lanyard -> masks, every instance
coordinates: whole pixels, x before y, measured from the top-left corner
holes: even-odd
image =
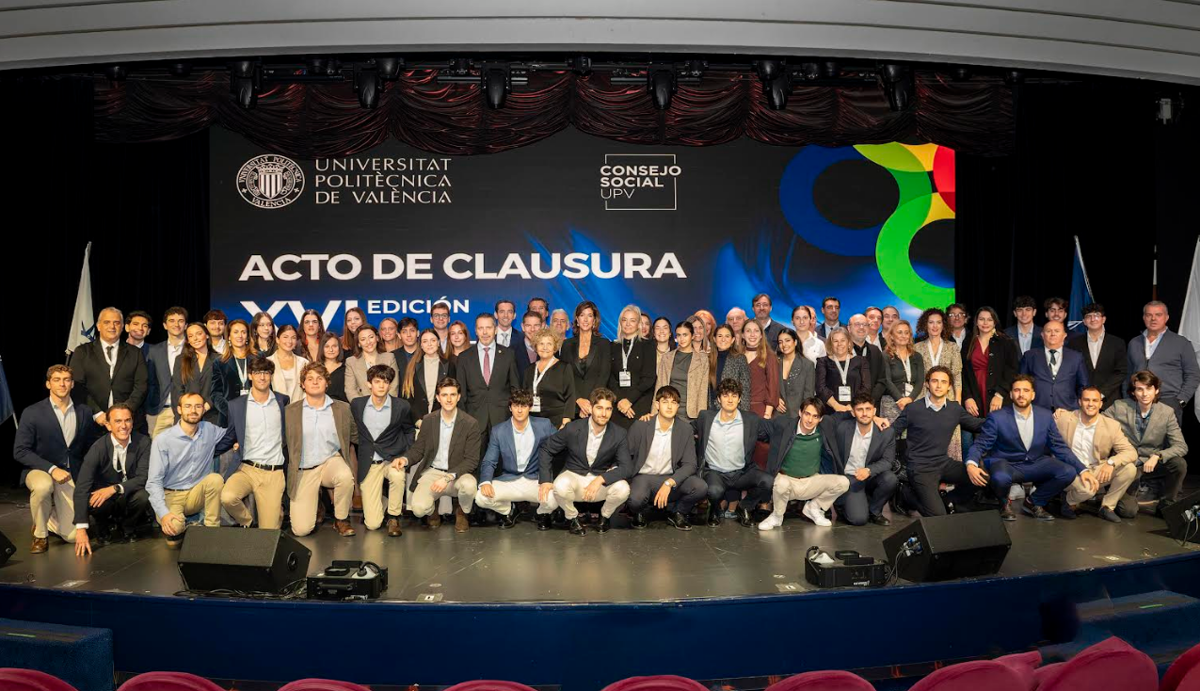
[[[541,382],[545,375],[557,362],[557,358],[553,358],[544,371],[539,372],[535,363],[535,366],[533,380],[533,393],[536,394],[539,388]]]
[[[904,369],[906,378],[906,384],[911,383],[912,379],[911,360],[911,353],[908,358],[901,360],[902,365]]]
[[[235,357],[235,366],[237,370],[240,382],[244,391],[246,389],[247,379],[248,359],[239,359]]]
[[[626,371],[628,370],[628,360],[635,344],[635,339],[629,339],[629,346],[627,350],[623,344],[621,348],[622,356],[622,369]]]
[[[849,358],[845,361],[845,365],[843,368],[842,362],[833,357],[833,360],[838,369],[841,376],[842,385],[845,386],[848,384],[848,372],[850,364],[850,360]]]

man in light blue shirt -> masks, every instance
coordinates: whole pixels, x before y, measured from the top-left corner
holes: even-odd
[[[285,434],[289,456],[286,486],[291,503],[289,513],[293,533],[298,536],[307,535],[318,527],[318,501],[321,488],[333,488],[335,527],[341,537],[355,536],[349,516],[353,498],[355,478],[345,460],[352,446],[358,442],[357,427],[354,422],[349,404],[334,399],[326,394],[330,375],[321,363],[310,363],[301,370],[300,377],[304,395],[301,400],[290,403],[285,410]]]
[[[724,379],[717,388],[718,411],[704,410],[693,424],[699,436],[699,465],[701,477],[706,482],[709,505],[708,526],[719,527],[722,517],[720,506],[728,490],[746,491],[747,495],[738,508],[738,520],[745,528],[753,525],[751,510],[761,502],[770,501],[774,479],[756,466],[752,459],[755,441],[769,441],[771,428],[754,414],[737,410],[743,392],[740,383],[734,379]]]
[[[509,411],[513,417],[493,428],[481,466],[475,504],[481,508],[497,512],[502,517],[498,527],[505,529],[513,527],[517,519],[517,511],[514,502],[524,501],[538,504],[537,521],[539,530],[549,530],[551,526],[551,514],[558,507],[551,483],[539,483],[539,452],[542,442],[557,432],[552,422],[542,417],[529,417],[534,395],[527,389],[513,389],[510,395]]]
[[[239,444],[233,459],[240,466],[226,481],[221,494],[222,506],[239,526],[249,527],[255,518],[245,503],[245,498],[253,494],[253,505],[257,511],[258,527],[262,529],[279,529],[282,522],[282,496],[285,489],[285,466],[284,411],[289,402],[288,396],[273,391],[271,387],[275,363],[263,356],[248,359],[247,370],[251,385],[249,394],[229,400],[229,435]]]
[[[207,403],[199,393],[186,393],[179,399],[178,408],[180,422],[156,436],[152,444],[146,490],[169,547],[178,548],[182,542],[186,524],[185,517],[203,510],[205,527],[220,527],[220,496],[225,481],[214,470],[214,457],[232,446],[232,440],[225,440],[226,429],[201,421]]]

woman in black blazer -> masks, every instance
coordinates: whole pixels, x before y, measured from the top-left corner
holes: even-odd
[[[222,377],[227,401],[239,397],[252,387],[248,372],[248,362],[255,357],[256,353],[249,338],[250,328],[246,321],[236,318],[227,325],[228,343],[217,364]]]
[[[173,394],[171,400],[171,406],[176,407],[184,394],[197,393],[204,397],[207,408],[202,420],[218,426],[225,426],[228,414],[225,393],[225,381],[218,364],[217,354],[212,350],[207,331],[203,324],[193,322],[185,329],[185,343],[175,365],[172,375]],[[175,412],[177,423],[179,415],[177,408]]]
[[[827,356],[818,359],[816,365],[816,395],[834,411],[842,412],[851,410],[851,399],[858,393],[871,393],[871,376],[866,358],[852,354],[848,332],[839,326],[827,336]],[[842,386],[850,387],[848,395],[838,396]]]
[[[409,403],[414,427],[419,428],[423,418],[439,405],[436,400],[436,383],[447,377],[457,376],[454,363],[449,361],[445,352],[440,346],[440,339],[435,329],[427,328],[418,337],[418,351],[409,359],[404,371],[400,391],[401,397]],[[430,389],[430,378],[427,373],[435,373]]]
[[[599,334],[600,315],[597,306],[591,301],[583,301],[575,308],[574,335],[563,343],[560,353],[560,360],[570,367],[573,373],[576,399],[575,406],[575,414],[582,418],[590,415],[590,394],[596,388],[608,386],[611,363],[611,344]]]
[[[1012,382],[1019,372],[1020,352],[1015,341],[996,328],[999,322],[998,316],[994,309],[984,306],[976,312],[973,330],[965,345],[962,355],[963,405],[969,413],[978,417],[986,417],[990,412],[998,409],[1008,402]],[[986,375],[980,366],[986,359]]]
[[[575,401],[577,397],[574,385],[574,375],[571,367],[558,359],[555,355],[561,345],[561,339],[553,329],[543,329],[534,336],[533,344],[539,358],[524,371],[522,386],[534,394],[534,406],[531,410],[532,415],[548,419],[556,428],[561,428],[575,417]]]
[[[636,305],[627,305],[622,311],[618,320],[619,338],[612,343],[609,379],[609,388],[616,394],[617,402],[611,419],[627,430],[635,420],[651,412],[657,377],[655,341],[641,338],[640,333],[641,311]]]
[[[340,334],[330,331],[326,331],[318,339],[322,364],[324,365],[329,376],[327,394],[334,399],[349,403],[346,395],[345,378],[347,369],[344,363],[344,352],[342,348],[342,338]]]

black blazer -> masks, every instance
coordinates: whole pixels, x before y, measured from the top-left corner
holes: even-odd
[[[853,353],[861,356],[865,353],[865,357],[869,370],[868,390],[872,395],[876,406],[880,406],[880,400],[883,393],[882,382],[884,378],[885,364],[886,357],[880,348],[865,341],[861,348],[857,346],[851,341],[850,345]],[[832,391],[836,393],[837,389],[833,387]],[[840,375],[836,380],[840,382]]]
[[[611,366],[611,342],[594,332],[591,338],[591,345],[587,361],[581,361],[579,357],[579,336],[576,335],[564,342],[559,358],[571,367],[574,374],[576,398],[588,398],[594,389],[608,386]],[[576,408],[575,415],[579,412]]]
[[[477,472],[480,463],[481,433],[477,420],[460,409],[456,418],[448,452],[448,471],[458,478],[465,474]],[[439,426],[442,412],[440,408],[422,418],[422,427],[424,431],[411,446],[405,456],[409,462],[409,489],[415,490],[419,478],[432,464],[438,453],[440,442]],[[415,469],[424,462],[420,470]]]
[[[770,442],[771,423],[748,411],[739,411],[742,417],[743,427],[743,443],[745,456],[743,469],[757,468],[753,460],[753,456],[757,441]],[[719,409],[708,409],[700,411],[699,415],[692,423],[693,428],[697,435],[696,453],[698,460],[699,471],[704,471],[707,466],[706,452],[711,428],[720,413]]]
[[[243,395],[242,390],[244,385],[246,389],[250,388],[250,377],[248,369],[248,363],[253,356],[246,358],[244,368],[246,372],[246,381],[242,380],[235,358],[231,356],[229,360],[223,362],[218,359],[215,364],[222,381],[227,403]]]
[[[628,433],[625,429],[609,423],[593,464],[588,463],[586,454],[590,419],[578,419],[571,422],[542,443],[539,453],[540,483],[553,482],[552,458],[565,450],[567,454],[564,470],[580,475],[599,474],[604,478],[605,484],[610,486],[616,482],[632,477],[634,473],[633,462],[627,442]]]
[[[973,350],[979,346],[973,335],[965,341],[962,356],[963,403],[972,398],[977,402],[981,418],[987,416],[991,397],[997,393],[1001,395],[1005,404],[1009,403],[1010,388],[1015,377],[1019,372],[1020,361],[1019,346],[1011,338],[997,334],[991,338],[988,354],[988,370],[986,382],[986,391],[980,391],[970,358]]]
[[[345,387],[345,378],[347,369],[344,363],[331,373],[330,372],[329,382],[327,390],[327,394],[331,397],[342,402],[350,403],[346,398]]]
[[[475,418],[482,430],[487,430],[510,417],[508,403],[511,389],[520,385],[513,351],[494,342],[494,360],[491,365],[490,382],[485,383],[480,362],[478,344],[472,346],[458,356],[456,363],[456,376],[462,388],[459,407]]]
[[[798,419],[781,416],[764,422],[770,427],[771,437],[766,472],[773,477],[779,473],[797,435]],[[828,472],[833,466],[834,448],[838,424],[845,420],[854,420],[850,412],[826,413],[818,425],[816,432],[820,436],[822,448],[821,462],[818,473]]]
[[[88,523],[89,501],[93,488],[99,489],[119,485],[122,493],[129,494],[144,489],[148,476],[151,441],[149,437],[134,431],[131,436],[126,455],[124,478],[113,467],[114,444],[111,435],[106,435],[95,442],[86,453],[76,480],[74,499],[76,524]]]
[[[1086,332],[1072,337],[1067,341],[1067,347],[1080,352],[1091,384],[1099,388],[1104,398],[1101,410],[1106,410],[1122,397],[1122,388],[1128,377],[1127,345],[1124,340],[1106,331],[1101,347],[1097,364],[1093,365],[1088,345],[1088,336]]]
[[[905,370],[902,362],[898,357],[886,357],[882,376],[875,387],[873,396],[878,403],[884,394],[888,394],[896,401],[904,398]],[[906,383],[912,384],[913,388],[910,398],[915,400],[923,396],[924,376],[924,360],[921,355],[910,349],[909,364],[910,362],[911,380]]]
[[[85,403],[97,412],[107,411],[110,392],[114,403],[124,403],[130,406],[136,413],[142,409],[147,397],[149,382],[145,358],[138,349],[124,341],[116,343],[116,364],[110,379],[109,367],[103,351],[104,343],[98,340],[82,345],[73,352],[69,362],[75,383],[71,398],[77,403]]]
[[[895,435],[893,429],[881,430],[876,425],[866,456],[865,467],[869,469],[873,478],[885,472],[896,469],[896,452]],[[831,472],[840,475],[845,474],[847,461],[852,447],[854,436],[857,432],[857,423],[855,419],[839,420],[834,430],[832,443],[828,445]]]
[[[364,481],[371,466],[376,450],[388,461],[401,457],[414,444],[415,432],[410,406],[403,398],[391,397],[390,422],[378,438],[373,438],[371,432],[365,423],[365,407],[371,404],[371,396],[364,396],[351,402],[350,407],[353,418],[358,428],[358,458],[356,478],[360,484]]]
[[[413,396],[403,397],[409,404],[413,423],[432,412],[436,412],[441,409],[436,400],[436,391],[426,391],[422,363],[418,361],[417,370],[414,374],[413,389]],[[439,364],[437,378],[438,382],[447,377],[456,378],[456,369],[454,361],[446,360]],[[432,403],[433,411],[429,410]],[[403,383],[400,388],[403,390]]]
[[[536,365],[528,367],[523,376],[522,386],[540,397],[541,409],[532,415],[545,418],[552,422],[556,430],[560,427],[564,418],[571,419],[575,418],[575,401],[577,397],[574,376],[570,366],[560,360],[552,365],[545,373],[536,392],[533,388],[534,377],[536,373]]]
[[[89,406],[82,404],[73,404],[76,421],[76,432],[71,445],[67,447],[49,396],[25,409],[21,414],[14,441],[13,458],[26,468],[21,474],[20,480],[23,485],[29,470],[41,470],[48,473],[55,467],[68,470],[74,479],[78,476],[84,456],[94,441],[104,430],[92,420],[95,414]]]
[[[840,371],[830,355],[818,359],[816,363],[816,394],[824,404],[831,398],[837,400],[838,389],[842,384]],[[872,393],[872,377],[871,366],[863,357],[855,355],[850,358],[848,369],[847,384],[851,389],[852,396],[862,392]],[[849,401],[844,403],[849,406]]]
[[[656,345],[653,340],[639,338],[631,345],[622,346],[622,341],[613,341],[610,346],[610,368],[608,388],[616,394],[617,400],[628,399],[633,405],[634,418],[631,419],[622,414],[614,407],[612,421],[625,428],[629,428],[634,420],[650,412],[657,379],[657,364]],[[624,387],[619,386],[621,372],[624,366],[623,357],[624,348],[629,348],[628,367],[630,374],[630,386]]]
[[[698,469],[693,426],[688,422],[676,417],[671,431],[670,452],[673,472],[672,477],[678,487],[684,480],[697,474]],[[636,420],[629,430],[627,442],[632,457],[632,465],[635,474],[641,474],[648,458],[657,429],[658,421],[657,416],[648,421]]]
[[[225,393],[225,380],[218,365],[219,355],[211,351],[199,373],[194,375],[187,383],[182,381],[183,352],[177,357],[172,374],[172,388],[171,405],[177,423],[180,418],[178,407],[180,398],[187,393],[200,393],[210,405],[210,410],[203,415],[202,420],[224,428],[229,415]]]

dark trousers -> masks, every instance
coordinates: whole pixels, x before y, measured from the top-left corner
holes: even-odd
[[[89,517],[94,531],[108,525],[117,524],[125,534],[132,534],[147,515],[150,506],[148,494],[143,488],[131,492],[115,494],[98,507],[89,507]]]
[[[1051,499],[1058,496],[1071,484],[1078,473],[1074,467],[1051,456],[1044,456],[1030,461],[1008,461],[997,459],[988,461],[989,484],[997,499],[1002,503],[1007,502],[1010,488],[1015,483],[1031,482],[1037,487],[1029,499],[1033,505],[1045,507]]]
[[[870,515],[879,516],[898,488],[899,482],[894,473],[889,470],[879,474],[871,474],[866,481],[859,481],[851,475],[846,475],[850,482],[849,489],[835,500],[834,505],[839,515],[852,525],[858,526],[865,525]]]
[[[1132,496],[1134,502],[1129,506],[1136,511],[1136,492],[1142,480],[1153,480],[1162,484],[1162,492],[1158,505],[1159,512],[1179,499],[1187,472],[1187,460],[1179,456],[1165,461],[1160,461],[1156,466],[1153,472],[1147,473],[1140,471],[1137,478],[1122,501]]]
[[[901,487],[901,497],[904,508],[916,508],[923,517],[947,515],[946,507],[939,491],[939,483],[944,482],[955,484],[955,496],[969,497],[973,489],[964,464],[946,457],[939,461],[920,463],[909,463],[907,470],[908,482]]]
[[[703,480],[706,484],[708,500],[715,507],[722,500],[727,490],[746,491],[747,495],[744,502],[748,509],[771,500],[773,478],[755,466],[726,473],[707,468],[702,473]]]
[[[1164,396],[1160,397],[1160,401],[1172,408],[1175,413],[1177,419],[1177,423],[1182,426],[1183,422],[1183,404],[1178,399],[1177,395],[1173,395],[1171,396]]]
[[[629,512],[640,513],[652,507],[654,496],[663,484],[672,475],[654,475],[638,474],[630,480],[630,494],[626,504]],[[675,510],[686,515],[690,513],[697,503],[706,496],[707,486],[699,477],[690,476],[672,489],[668,499],[668,507],[674,506]]]

